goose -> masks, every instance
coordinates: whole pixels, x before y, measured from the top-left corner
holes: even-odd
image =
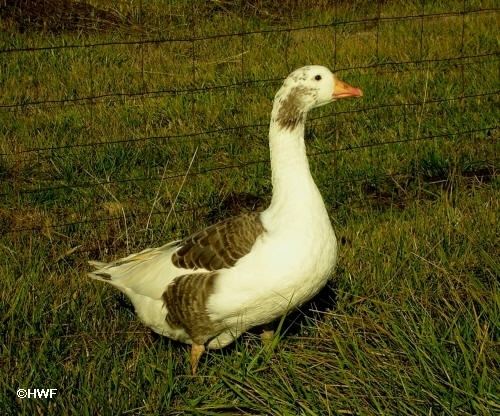
[[[90,261],[95,270],[88,274],[91,278],[108,283],[125,294],[131,300],[139,320],[158,334],[191,345],[190,363],[192,375],[196,374],[199,360],[205,350],[222,348],[230,344],[248,329],[271,322],[312,298],[327,282],[334,270],[337,260],[337,241],[325,204],[310,172],[304,139],[306,116],[309,110],[342,98],[363,96],[362,91],[340,80],[327,67],[312,65],[297,69],[286,78],[274,98],[270,121],[269,136],[272,176],[272,197],[269,207],[261,212],[250,212],[223,220],[187,237],[156,248],[150,248],[109,263]]]

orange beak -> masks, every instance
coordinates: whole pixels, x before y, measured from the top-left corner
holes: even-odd
[[[333,93],[333,98],[336,99],[352,97],[362,97],[363,93],[361,89],[353,87],[346,83],[338,79],[337,79],[335,83],[335,87]]]

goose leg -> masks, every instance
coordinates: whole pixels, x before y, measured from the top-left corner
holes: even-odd
[[[195,375],[197,370],[198,364],[201,356],[205,350],[205,346],[203,344],[199,344],[193,343],[191,349],[191,359],[190,359],[192,375]]]
[[[268,345],[272,340],[274,336],[274,330],[263,330],[260,336],[261,340],[264,345]]]

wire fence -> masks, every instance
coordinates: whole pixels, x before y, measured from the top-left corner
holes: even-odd
[[[406,8],[403,3],[378,0],[363,16],[363,8],[372,2],[359,2],[360,7],[348,6],[342,2],[320,2],[303,7],[297,2],[286,2],[291,11],[272,9],[270,24],[259,8],[266,9],[266,2],[207,2],[205,8],[193,1],[168,2],[183,8],[180,30],[168,27],[176,13],[169,14],[165,36],[148,23],[148,14],[160,13],[161,4],[149,11],[141,2],[131,2],[136,20],[124,19],[117,31],[97,31],[91,34],[20,35],[13,40],[7,38],[0,49],[4,92],[0,101],[0,112],[4,125],[2,132],[4,142],[0,154],[5,181],[0,194],[5,209],[22,210],[25,195],[36,195],[42,199],[58,191],[69,193],[83,189],[95,190],[96,195],[107,185],[167,182],[224,171],[241,171],[244,167],[269,164],[269,159],[261,153],[250,155],[248,160],[227,160],[197,169],[187,169],[186,165],[165,175],[143,169],[147,173],[86,180],[74,172],[56,180],[49,177],[47,167],[59,154],[70,155],[76,162],[84,156],[70,152],[90,152],[85,157],[92,159],[95,152],[128,146],[161,145],[175,140],[192,141],[202,138],[233,135],[235,142],[248,135],[265,137],[268,123],[263,116],[219,119],[212,123],[186,123],[165,133],[139,126],[130,135],[122,132],[128,128],[126,121],[113,134],[101,136],[106,120],[98,120],[99,113],[113,106],[155,105],[158,99],[170,97],[181,101],[188,121],[200,118],[199,113],[208,114],[216,99],[227,93],[237,101],[252,89],[265,90],[268,98],[296,64],[308,64],[308,53],[297,54],[298,48],[307,48],[301,39],[325,42],[324,51],[317,52],[317,58],[337,72],[350,72],[360,79],[379,78],[381,84],[376,91],[383,93],[387,76],[421,72],[429,79],[429,72],[459,72],[448,84],[435,87],[446,89],[446,96],[436,97],[413,93],[388,101],[389,93],[373,95],[370,100],[333,108],[311,117],[312,125],[354,114],[364,115],[366,124],[374,112],[403,111],[406,118],[413,117],[410,128],[397,136],[376,134],[374,139],[348,145],[335,142],[333,146],[311,150],[308,155],[312,159],[327,155],[422,142],[450,141],[465,137],[479,137],[486,142],[486,158],[477,157],[469,162],[494,166],[487,175],[496,175],[497,159],[489,146],[496,146],[498,134],[497,114],[498,92],[498,58],[497,43],[484,40],[481,36],[492,29],[487,25],[498,18],[499,8],[467,0],[448,4],[449,10],[439,10],[439,4],[426,1],[415,2]],[[170,201],[163,209],[132,210],[122,215],[97,216],[93,212],[57,214],[55,223],[24,226],[12,221],[0,228],[7,235],[119,221],[129,218],[160,216],[206,209],[210,205],[194,202],[176,205]],[[52,142],[45,140],[40,144],[28,136],[18,137],[22,128],[12,128],[15,123],[37,127],[41,120],[59,117],[59,111],[87,111],[88,133],[81,141]],[[179,48],[172,76],[150,76],[148,58],[159,48],[167,45]],[[421,126],[423,110],[433,105],[445,111],[452,107],[463,122],[451,127],[424,130]],[[265,51],[264,38],[279,44],[278,74],[273,69],[273,65],[249,56],[250,44]],[[63,68],[61,79],[53,75],[47,79],[38,67],[45,58],[82,67],[77,80]],[[108,58],[123,46],[127,55],[134,54],[134,72],[122,67],[107,78],[103,73],[109,69]],[[396,31],[386,32],[382,25],[399,25],[412,30],[407,51],[387,47]],[[442,24],[444,31],[454,29],[453,45],[440,51],[432,45],[439,40],[439,30],[427,28]],[[364,53],[357,62],[341,57],[340,41],[344,44],[350,40]],[[215,60],[212,77],[205,74],[210,48],[228,58]],[[486,89],[469,90],[470,79],[487,76]],[[366,181],[365,174],[347,176],[338,183]],[[475,69],[485,67],[485,75],[468,73],[468,65]],[[391,177],[405,177],[410,174],[405,170],[387,173]],[[444,117],[438,112],[429,116],[434,126]],[[26,81],[21,69],[28,67],[35,74]],[[326,130],[326,139],[338,137],[336,126],[334,132]],[[476,120],[484,108],[491,115]],[[207,31],[203,33],[206,22],[215,19]],[[199,102],[200,94],[209,97],[205,102]],[[131,82],[118,82],[121,74]],[[43,165],[42,173],[30,170]],[[221,3],[223,10],[209,9]],[[322,17],[319,23],[314,20],[314,13]],[[133,33],[127,32],[127,25],[135,28]],[[248,14],[248,3],[252,6],[253,14]],[[260,28],[261,21],[272,26]],[[411,13],[400,13],[409,8]],[[21,78],[16,88],[16,77]]]

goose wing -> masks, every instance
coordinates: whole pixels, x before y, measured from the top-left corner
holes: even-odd
[[[210,226],[201,231],[194,234],[181,241],[178,248],[172,256],[172,263],[179,268],[195,270],[202,269],[209,271],[214,271],[234,266],[239,259],[250,252],[257,238],[265,231],[261,221],[259,213],[246,213],[239,216],[232,217]]]

